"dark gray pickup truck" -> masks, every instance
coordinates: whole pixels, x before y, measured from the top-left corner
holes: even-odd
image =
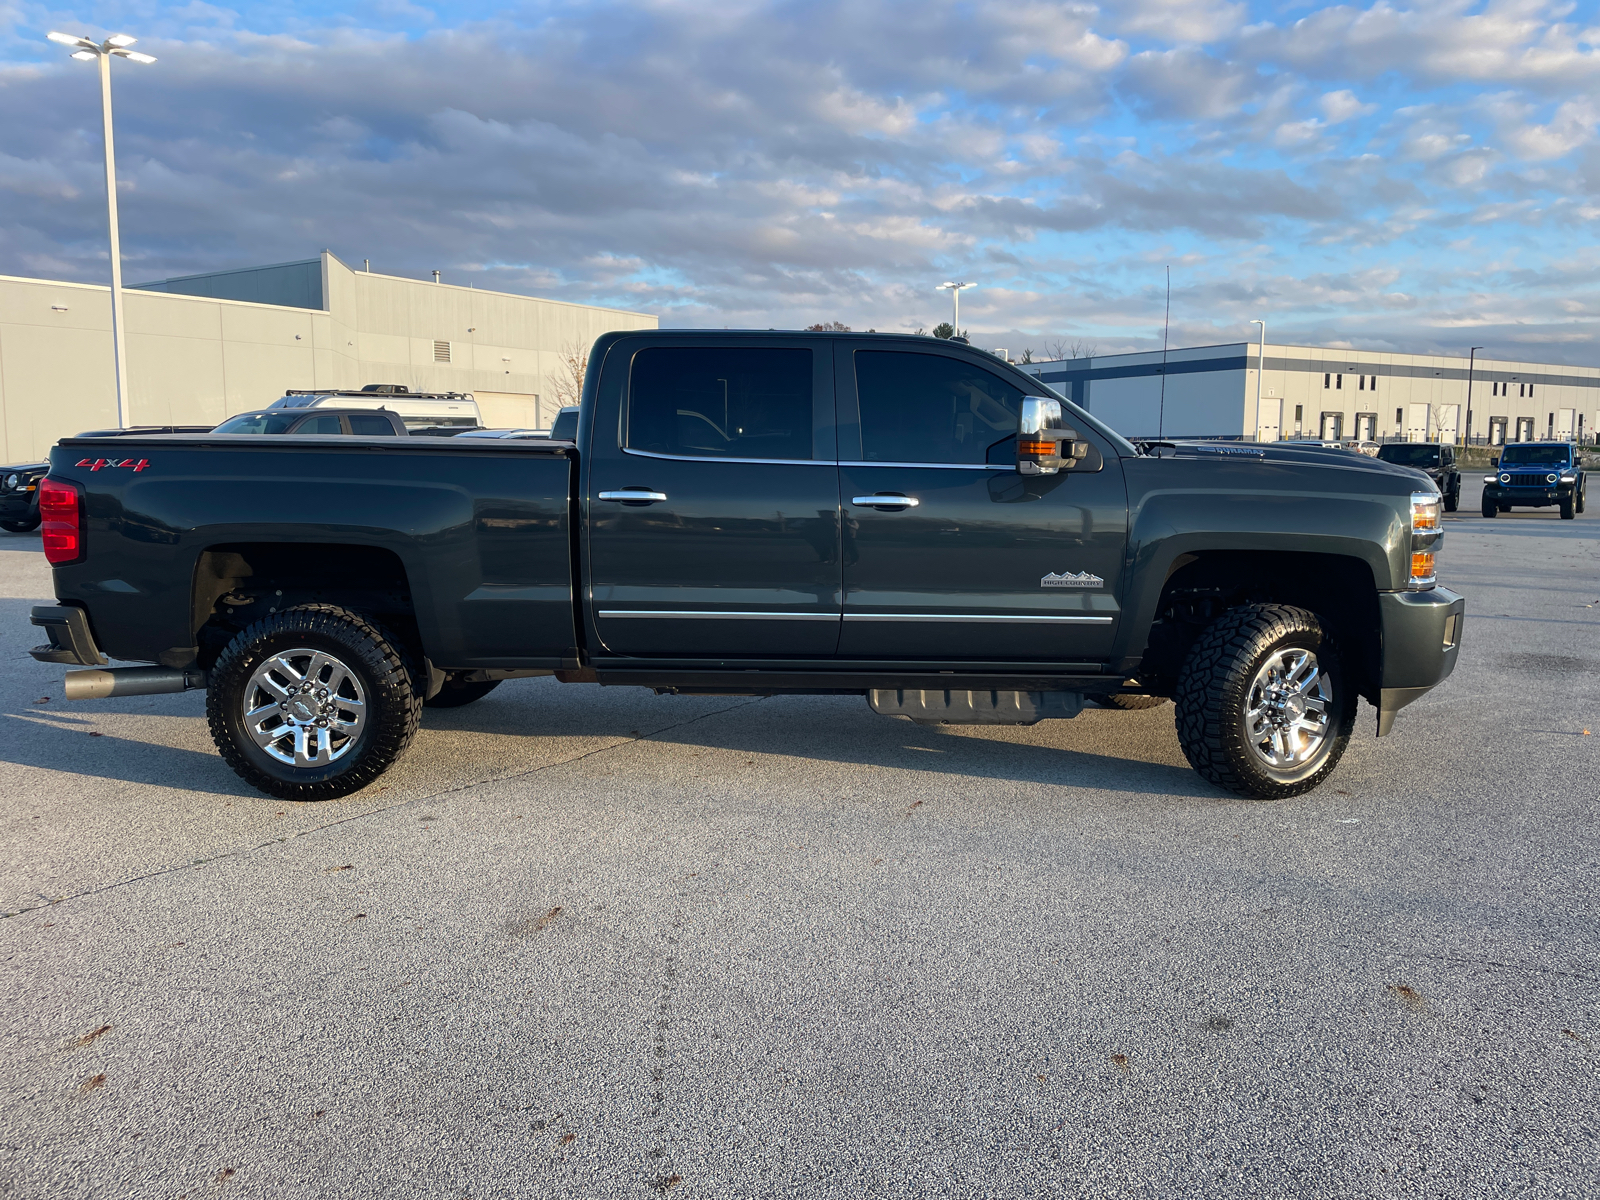
[[[314,801],[369,785],[407,749],[426,705],[469,703],[510,677],[553,674],[560,682],[645,686],[667,694],[854,694],[879,713],[923,722],[1024,724],[1077,714],[1089,698],[1127,708],[1171,698],[1183,751],[1208,781],[1263,800],[1306,792],[1332,772],[1349,738],[1359,695],[1376,707],[1378,732],[1455,667],[1465,601],[1435,584],[1441,497],[1423,474],[1341,450],[1233,443],[1131,444],[1030,377],[977,349],[918,336],[672,332],[608,333],[593,346],[575,441],[205,435],[64,440],[40,489],[45,550],[55,567],[56,605],[33,610],[51,640],[34,657],[89,668],[67,674],[68,698],[206,689],[209,723],[221,753],[246,781],[276,796]],[[154,665],[109,669],[110,658]]]

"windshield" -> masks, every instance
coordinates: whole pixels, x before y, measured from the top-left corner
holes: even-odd
[[[1569,463],[1570,450],[1566,445],[1536,444],[1516,444],[1503,447],[1500,458],[1501,465],[1565,465]]]
[[[1437,466],[1440,461],[1440,450],[1438,446],[1425,444],[1401,444],[1385,444],[1378,449],[1377,457],[1382,461],[1415,467],[1426,467]]]
[[[299,414],[251,413],[237,416],[216,427],[213,432],[219,434],[284,434]]]

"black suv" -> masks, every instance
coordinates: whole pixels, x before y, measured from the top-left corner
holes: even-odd
[[[1558,506],[1561,519],[1571,519],[1585,510],[1586,478],[1582,458],[1571,444],[1552,442],[1507,444],[1493,463],[1498,469],[1495,474],[1486,475],[1482,501],[1482,516],[1491,518],[1516,506],[1537,507]]]
[[[1460,496],[1461,479],[1453,446],[1447,444],[1427,443],[1389,443],[1379,447],[1377,457],[1382,461],[1423,470],[1437,486],[1443,499],[1445,511],[1453,512],[1457,510]]]

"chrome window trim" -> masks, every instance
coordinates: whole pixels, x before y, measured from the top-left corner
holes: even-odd
[[[681,456],[662,453],[645,451],[628,447],[621,447],[623,454],[670,461],[749,464],[754,465],[815,465],[838,466],[834,459],[775,459],[743,458],[712,456]]]
[[[1012,615],[933,613],[846,613],[841,615],[844,621],[885,622],[938,622],[1056,624],[1112,624],[1116,618],[1109,616],[1067,615]],[[618,610],[598,609],[598,616],[608,618],[655,619],[700,619],[836,621],[842,619],[839,613],[667,610]]]
[[[1015,473],[1016,467],[1014,463],[998,464],[967,464],[903,462],[857,461],[839,461],[838,466],[843,467],[865,468],[870,467],[906,468],[932,468],[962,470],[1010,471]]]
[[[944,622],[999,623],[1078,624],[1112,624],[1115,618],[1111,616],[1052,616],[935,613],[854,613],[846,611],[844,615],[844,621],[865,622]]]
[[[836,612],[824,613],[737,611],[653,610],[599,610],[598,616],[608,618],[685,619],[744,619],[798,621],[840,621],[840,614]]]

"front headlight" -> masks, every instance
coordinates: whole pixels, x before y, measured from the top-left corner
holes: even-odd
[[[20,475],[16,473],[9,473],[4,480],[4,485],[7,490],[15,490],[20,482]]]
[[[1410,497],[1410,557],[1411,561],[1408,588],[1412,590],[1424,590],[1436,586],[1435,556],[1442,541],[1443,534],[1440,522],[1440,495],[1436,492],[1415,492]]]
[[[1492,474],[1490,474],[1483,477],[1483,481],[1486,483],[1495,483],[1498,477]]]
[[[1560,477],[1560,482],[1565,483],[1575,483],[1577,479],[1577,475],[1574,473],[1563,473]]]
[[[1556,483],[1558,479],[1557,473],[1548,473],[1546,477],[1546,482],[1550,484]]]
[[[1508,484],[1511,482],[1511,478],[1509,474],[1501,474],[1499,477],[1499,481],[1503,484]]]

